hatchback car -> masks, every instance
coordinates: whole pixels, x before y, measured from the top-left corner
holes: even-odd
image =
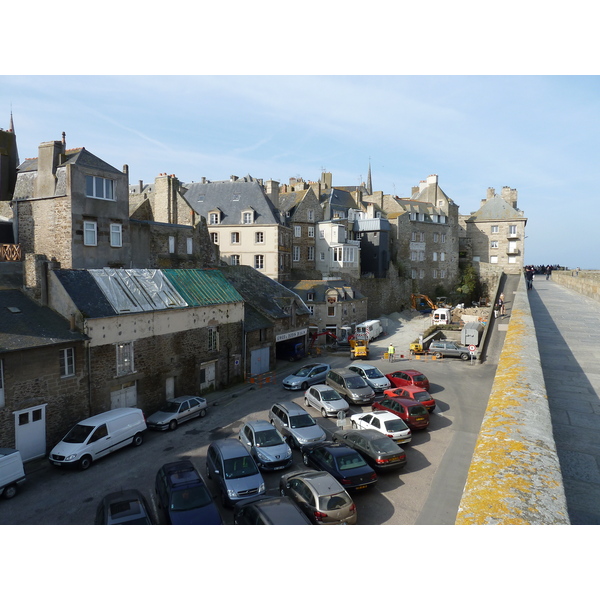
[[[329,473],[322,471],[298,471],[282,476],[279,484],[280,494],[291,498],[314,524],[357,524],[357,510],[354,502],[348,493],[338,481]]]
[[[305,365],[292,374],[285,378],[282,383],[284,388],[288,390],[305,390],[312,385],[324,382],[327,374],[330,369],[330,365],[325,363],[314,363]]]
[[[95,521],[95,525],[151,525],[155,522],[147,500],[141,492],[135,489],[130,489],[108,494],[103,498],[99,504],[96,512]]]
[[[203,418],[206,414],[207,408],[207,402],[203,397],[187,395],[176,398],[169,401],[158,411],[149,416],[146,420],[147,427],[151,429],[162,430],[175,430],[179,424],[197,417]]]
[[[348,403],[340,395],[336,390],[326,385],[316,385],[311,387],[304,393],[304,402],[306,406],[311,406],[320,411],[322,416],[325,418],[329,416],[335,416],[340,412],[346,413],[349,409]]]
[[[367,430],[375,430],[384,434],[398,444],[410,443],[412,436],[411,430],[401,418],[388,411],[374,411],[370,413],[360,413],[351,415],[350,419],[352,424],[352,429]]]
[[[222,518],[202,477],[188,459],[164,464],[158,471],[155,481],[155,490],[158,506],[164,520],[167,524],[178,525],[215,525],[222,524]]]
[[[290,498],[286,496],[263,496],[258,499],[250,500],[245,500],[238,502],[234,508],[234,525],[311,525],[312,523],[296,503]]]
[[[291,447],[295,447],[301,449],[307,444],[326,440],[326,433],[315,421],[311,415],[305,410],[293,402],[289,401],[275,404],[271,408],[269,412],[269,419],[271,424],[280,432]]]
[[[404,387],[393,388],[385,391],[384,395],[394,398],[396,397],[409,399],[420,403],[427,408],[428,412],[430,413],[434,411],[436,405],[436,401],[427,391],[422,388],[414,386],[406,386]]]
[[[238,439],[249,449],[251,454],[255,460],[258,467],[263,470],[279,470],[289,467],[292,463],[292,450],[275,427],[265,420],[254,420],[246,423],[241,427]]]
[[[232,508],[239,500],[261,496],[265,493],[265,483],[255,462],[250,453],[240,441],[235,439],[223,439],[212,442],[208,448],[206,463],[207,476],[216,480],[220,493],[223,506]]]
[[[383,471],[394,470],[405,466],[407,461],[406,454],[395,442],[382,433],[372,429],[370,430],[339,431],[333,434],[333,441],[342,443],[357,451],[374,470],[378,471]]]
[[[411,385],[417,386],[429,391],[430,385],[428,378],[422,373],[416,370],[410,369],[405,370],[401,370],[386,374],[386,378],[390,381],[392,388],[401,387]]]
[[[303,450],[303,461],[305,465],[329,473],[340,482],[343,487],[348,490],[358,490],[370,488],[377,482],[377,475],[358,452],[344,444],[332,442],[321,442]]]
[[[333,369],[328,372],[325,383],[337,391],[344,398],[350,403],[362,405],[371,403],[375,397],[375,393],[369,384],[357,373],[347,368],[342,368],[338,369]]]
[[[403,419],[411,430],[417,430],[427,428],[429,424],[429,413],[425,407],[421,404],[404,398],[384,396],[382,399],[373,404],[373,410],[386,410]]]
[[[391,387],[390,381],[386,377],[377,367],[370,365],[352,365],[348,367],[348,369],[360,375],[369,385],[374,391],[376,395],[381,395],[385,389],[387,389]]]

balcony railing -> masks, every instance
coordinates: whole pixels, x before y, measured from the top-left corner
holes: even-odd
[[[20,262],[22,259],[21,247],[20,244],[0,244],[0,262]]]

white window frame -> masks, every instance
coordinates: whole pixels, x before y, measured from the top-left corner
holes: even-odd
[[[258,244],[264,244],[264,232],[260,231],[257,231],[255,234],[255,243]]]
[[[517,235],[517,226],[515,225],[509,225],[509,235],[513,236],[516,235]]]
[[[219,335],[218,328],[214,327],[209,327],[207,332],[208,336],[208,351],[218,351],[219,347]]]
[[[75,349],[72,347],[59,350],[59,364],[60,368],[61,378],[70,377],[75,376]]]
[[[498,241],[496,240],[492,240],[490,243],[490,248],[494,249],[498,249]]]
[[[259,270],[263,270],[264,268],[264,255],[259,254],[254,256],[254,265],[255,269]]]
[[[240,244],[240,233],[236,231],[235,232],[231,232],[231,243],[232,245],[236,245]]]
[[[418,274],[416,269],[412,268],[414,269],[411,269],[411,278],[413,279],[417,279]]]
[[[298,238],[302,237],[301,236],[302,229],[300,225],[295,225],[294,228],[294,237]]]
[[[411,253],[411,261],[416,262],[418,259],[418,253],[416,250],[412,250]]]
[[[439,239],[439,235],[438,233],[434,233],[433,236],[433,242],[437,243]]]
[[[307,301],[311,301],[310,302],[314,301],[314,292],[307,292]]]
[[[314,238],[315,236],[315,230],[314,226],[308,226],[308,237],[310,238]]]
[[[446,261],[445,260],[445,254],[446,254],[445,252],[441,252],[440,255],[440,260],[439,258],[440,262]]]
[[[213,244],[218,245],[219,243],[219,234],[216,232],[211,232],[210,234],[211,240]]]
[[[292,248],[293,258],[293,262],[299,262],[300,260],[300,246],[293,246]]]
[[[497,264],[498,262],[498,257],[497,255],[494,255],[490,256],[490,263],[493,264]]]
[[[314,246],[309,246],[307,249],[307,260],[312,262],[313,261],[315,260],[315,250]]]
[[[110,223],[110,247],[123,247],[122,236],[122,224],[118,223]]]
[[[220,224],[220,214],[217,212],[210,212],[209,215],[209,225],[216,225]]]
[[[321,261],[325,261],[325,252],[320,252],[319,256],[319,260]]]
[[[254,223],[253,215],[252,211],[246,211],[242,212],[242,223],[245,224],[250,224]]]
[[[445,243],[446,241],[446,234],[444,233],[442,234],[441,235],[441,243]]]
[[[173,236],[169,236],[168,239],[168,252],[171,254],[175,253],[175,237]]]
[[[438,254],[435,250],[433,253],[433,261],[437,262],[438,260]]]
[[[124,342],[116,344],[116,369],[117,377],[130,374],[134,372],[134,355],[133,342]]]
[[[84,229],[84,246],[98,246],[97,221],[84,221],[83,225]]]
[[[230,263],[232,266],[236,266],[240,265],[240,255],[234,254],[230,256]]]
[[[497,233],[499,233],[499,226],[497,225],[491,225],[491,232],[492,234]]]
[[[107,178],[89,175],[86,175],[86,197],[106,200],[115,201],[114,186],[114,180]]]
[[[194,254],[193,253],[193,239],[192,237],[188,237],[187,239],[186,237],[186,250],[188,255]]]

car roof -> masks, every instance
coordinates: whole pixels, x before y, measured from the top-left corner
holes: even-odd
[[[421,406],[421,402],[414,401],[408,398],[398,397],[400,396],[394,396],[392,399],[405,406],[408,407],[415,405],[417,405]]]
[[[283,401],[276,404],[284,409],[289,413],[287,414],[302,414],[307,412],[301,407],[293,401]]]
[[[299,477],[308,485],[313,488],[318,495],[326,495],[340,492],[344,490],[343,486],[331,475],[324,471],[302,471],[300,472],[290,473],[289,477]]]
[[[232,438],[226,438],[219,440],[217,440],[211,443],[211,447],[218,448],[224,459],[233,458],[249,455],[249,453],[244,445],[239,440]]]
[[[365,413],[368,414],[372,414],[376,416],[381,420],[383,421],[390,420],[402,420],[401,418],[386,410],[375,410],[370,413]]]
[[[389,374],[392,375],[395,373],[399,373],[401,372],[410,375],[423,375],[423,373],[414,369],[400,369],[402,370],[397,370],[392,373]]]
[[[106,505],[112,503],[119,501],[134,500],[132,499],[144,501],[146,499],[143,495],[139,490],[135,489],[129,489],[110,493],[104,496],[103,501]]]
[[[347,433],[360,436],[370,440],[375,439],[383,439],[381,438],[389,439],[386,435],[374,429],[361,429],[357,430],[349,430],[344,433]]]
[[[183,395],[185,396],[182,396],[170,399],[168,402],[181,403],[187,400],[194,398],[203,399],[199,396],[187,395]]]
[[[337,456],[348,454],[354,454],[356,451],[348,446],[340,442],[335,442],[328,441],[315,444],[314,448],[315,447],[323,447],[327,449],[332,455]]]
[[[248,426],[255,431],[261,431],[274,429],[274,426],[266,420],[262,419],[252,420],[245,422],[242,427]]]
[[[395,389],[403,390],[407,392],[419,393],[423,393],[423,392],[427,393],[427,391],[421,387],[410,384],[410,385],[400,387]]]
[[[190,460],[183,460],[179,461],[168,463],[162,467],[172,486],[181,486],[188,485],[192,483],[202,482],[201,477]]]
[[[327,363],[311,363],[309,364],[304,365],[304,367],[299,367],[298,371],[299,370],[302,368],[311,368],[320,366],[324,366],[326,367],[331,366]]]
[[[281,496],[263,496],[261,498],[247,502],[243,501],[239,504],[239,509],[243,506],[252,505],[256,506],[261,514],[263,514],[267,521],[278,524],[286,524],[291,520],[295,522],[310,523],[309,521],[293,501],[289,497]]]
[[[317,384],[310,386],[309,390],[310,389],[314,389],[320,391],[325,391],[329,390],[336,391],[335,389],[328,385],[324,384]]]

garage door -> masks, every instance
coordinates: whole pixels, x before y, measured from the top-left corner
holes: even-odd
[[[137,407],[137,389],[136,382],[132,382],[127,384],[123,385],[121,389],[111,392],[111,409],[130,407]]]
[[[269,371],[270,363],[270,347],[253,350],[251,353],[251,375],[258,375]]]
[[[15,412],[15,440],[16,448],[21,454],[24,461],[44,456],[46,453],[46,432],[45,411],[46,405],[41,405],[26,410]]]

